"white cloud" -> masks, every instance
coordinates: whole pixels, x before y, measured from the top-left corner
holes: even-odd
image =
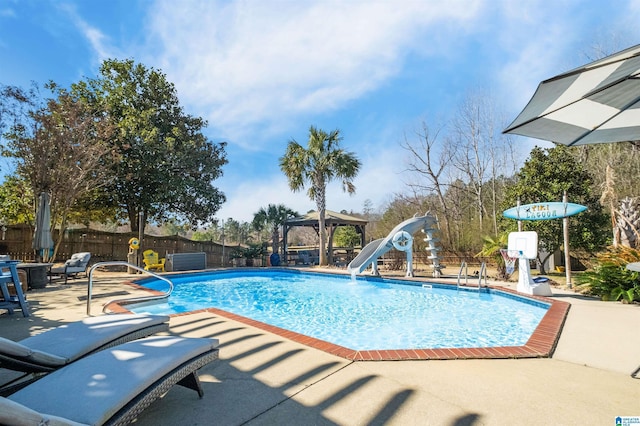
[[[5,18],[16,18],[16,14],[14,10],[12,8],[8,7],[7,8],[6,5],[0,9],[0,17]]]
[[[604,49],[609,54],[627,47],[636,42],[640,32],[636,24],[640,8],[640,0],[630,0],[625,8],[624,1],[616,5],[596,1],[590,8],[584,8],[581,1],[549,2],[542,0],[535,0],[524,2],[515,2],[503,0],[501,12],[504,16],[500,21],[503,25],[500,41],[504,62],[501,69],[496,74],[502,91],[500,95],[511,108],[522,109],[533,94],[539,82],[586,63],[600,56],[595,47],[608,46]],[[607,16],[605,27],[599,21],[599,16]]]
[[[215,139],[241,146],[248,158],[253,150],[281,154],[284,146],[274,146],[274,140],[284,142],[312,122],[317,125],[325,117],[332,119],[355,103],[394,83],[394,79],[406,71],[406,64],[419,58],[419,67],[408,72],[419,74],[419,79],[442,78],[441,85],[447,88],[445,104],[480,81],[494,88],[503,109],[516,113],[524,107],[540,81],[574,66],[577,55],[568,56],[585,32],[584,11],[576,1],[550,3],[544,0],[491,2],[475,1],[396,1],[268,0],[260,1],[158,0],[147,5],[146,44],[132,49],[143,49],[132,55],[136,60],[162,70],[177,87],[181,102],[191,112],[208,120]],[[364,165],[356,181],[357,193],[353,198],[342,192],[338,185],[330,187],[327,206],[331,209],[361,210],[365,199],[371,199],[376,207],[388,199],[390,194],[406,188],[396,170],[403,164],[397,142],[403,135],[397,133],[386,139],[392,141],[389,147],[380,141],[353,143],[355,135],[348,135]],[[282,173],[258,177],[261,165],[255,164],[255,170],[247,170],[241,182],[219,181],[228,198],[217,217],[250,220],[257,209],[272,203],[282,203],[301,212],[316,208],[304,193],[292,194]],[[110,50],[104,37],[78,22],[99,56]],[[436,64],[460,64],[460,74],[443,76],[429,69]]]
[[[235,143],[256,144],[255,140],[243,141],[242,137],[249,131],[273,132],[281,129],[302,115],[333,111],[377,88],[400,69],[405,58],[413,49],[426,49],[420,35],[436,25],[465,22],[472,18],[480,2],[368,1],[347,2],[335,1],[293,1],[179,2],[160,0],[150,10],[150,39],[162,43],[162,51],[155,61],[176,85],[183,100],[205,112],[205,117]]]
[[[69,18],[85,39],[86,39],[95,55],[94,60],[95,64],[99,66],[101,62],[106,59],[119,56],[119,53],[110,42],[110,39],[101,31],[97,28],[91,25],[78,14],[75,6],[68,4],[61,4],[59,7]]]
[[[515,3],[506,1],[502,10],[504,14],[504,26],[500,39],[501,47],[504,51],[504,61],[497,73],[501,99],[508,103],[509,109],[521,110],[532,96],[539,82],[569,69],[570,63],[566,53],[575,42],[571,35],[580,33],[574,28],[573,12],[563,4],[550,5],[536,2]]]
[[[283,204],[288,207],[301,213],[311,209],[315,209],[313,202],[308,199],[305,193],[292,194],[284,176],[275,176],[269,178],[267,182],[265,179],[245,180],[240,184],[227,186],[224,191],[228,199],[216,216],[221,219],[231,218],[243,222],[250,222],[253,218],[253,214],[257,212],[261,207],[266,207],[270,204]]]
[[[387,148],[374,147],[366,152],[356,153],[362,163],[361,169],[354,181],[356,192],[353,196],[343,192],[340,182],[334,181],[327,188],[327,208],[336,211],[344,210],[362,212],[365,200],[370,199],[376,209],[386,201],[392,193],[403,187],[401,172],[405,166],[403,157],[406,153],[393,146]],[[292,193],[283,173],[251,180],[247,179],[235,185],[225,185],[224,190],[228,200],[216,216],[223,218],[231,217],[240,221],[251,221],[255,212],[261,207],[265,207],[269,204],[282,204],[302,214],[316,209],[316,204],[306,196],[306,189],[298,193]]]

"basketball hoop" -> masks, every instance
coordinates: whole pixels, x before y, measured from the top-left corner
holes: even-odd
[[[501,254],[504,260],[506,269],[506,273],[510,275],[515,271],[515,264],[516,260],[522,256],[522,252],[518,250],[514,250],[500,249]]]

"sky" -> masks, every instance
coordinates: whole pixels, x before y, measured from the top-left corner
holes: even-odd
[[[213,183],[228,197],[216,218],[251,222],[254,213],[270,204],[282,204],[301,213],[317,208],[304,192],[292,193],[278,163],[291,139],[306,147],[310,125],[328,131],[340,129],[343,148],[355,154],[363,165],[354,181],[356,194],[344,194],[338,181],[327,187],[327,209],[361,212],[367,200],[378,211],[398,193],[406,192],[408,153],[400,147],[424,125],[435,129],[452,119],[466,98],[478,92],[488,97],[505,116],[505,128],[526,105],[540,81],[594,60],[600,52],[612,53],[640,42],[640,0],[463,0],[239,0],[0,0],[0,84],[28,87],[31,81],[43,84],[51,80],[64,87],[86,78],[95,78],[103,59],[130,59],[163,72],[174,85],[185,112],[208,120],[204,133],[212,142],[227,142],[228,164],[223,167],[223,177]],[[533,146],[552,147],[551,143],[513,136],[522,162]],[[11,173],[11,166],[3,160],[1,174]]]

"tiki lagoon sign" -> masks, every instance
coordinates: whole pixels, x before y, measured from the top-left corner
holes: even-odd
[[[503,212],[504,217],[519,220],[546,220],[563,218],[575,215],[587,209],[587,207],[579,204],[559,202],[548,202],[544,203],[528,204],[510,208]]]

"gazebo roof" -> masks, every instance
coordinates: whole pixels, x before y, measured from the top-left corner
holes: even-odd
[[[368,223],[366,220],[356,217],[336,212],[329,210],[325,210],[325,226],[334,225],[365,225]],[[311,211],[305,215],[287,220],[285,225],[292,226],[318,226],[319,213],[316,211]]]

